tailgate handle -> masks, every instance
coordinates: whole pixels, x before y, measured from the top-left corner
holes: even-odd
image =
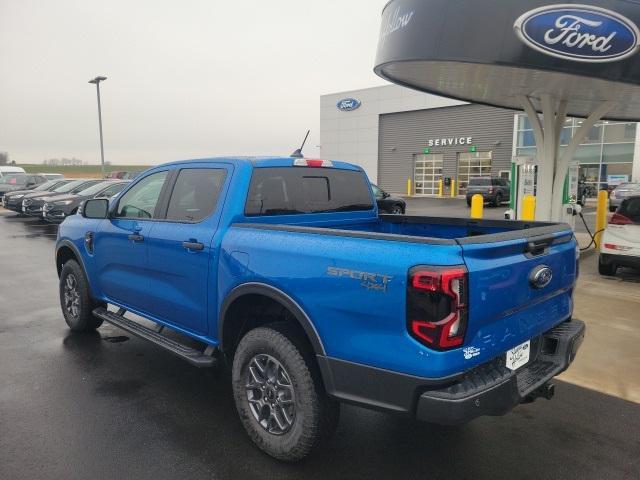
[[[538,238],[528,241],[525,248],[525,252],[533,256],[540,255],[546,252],[548,248],[554,241],[554,236]]]

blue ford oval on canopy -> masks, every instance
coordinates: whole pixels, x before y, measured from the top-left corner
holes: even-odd
[[[374,72],[387,80],[419,90],[462,100],[515,109],[522,109],[521,96],[529,97],[539,112],[543,107],[536,99],[545,94],[567,101],[567,115],[587,118],[602,102],[614,102],[604,118],[623,120],[640,120],[640,62],[638,56],[640,45],[640,3],[623,0],[593,1],[586,0],[582,3],[564,3],[539,0],[391,0],[384,9]]]
[[[514,24],[514,29],[521,39],[533,48],[550,55],[583,62],[606,62],[619,60],[635,53],[638,47],[639,32],[635,24],[627,18],[608,10],[591,6],[587,7],[550,6],[524,13]]]

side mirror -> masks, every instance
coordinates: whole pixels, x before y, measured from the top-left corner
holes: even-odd
[[[108,213],[109,203],[107,199],[91,199],[84,202],[81,209],[83,217],[91,219],[105,219],[108,217]]]

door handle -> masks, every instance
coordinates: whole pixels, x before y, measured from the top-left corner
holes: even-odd
[[[141,242],[144,240],[144,236],[141,235],[136,233],[137,234],[130,234],[127,238],[133,242]]]
[[[204,250],[204,244],[197,242],[190,241],[186,241],[182,243],[183,247],[189,250],[200,251]]]

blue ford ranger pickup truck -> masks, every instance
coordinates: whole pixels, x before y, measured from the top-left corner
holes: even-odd
[[[152,342],[198,367],[229,365],[236,406],[243,425],[257,446],[278,460],[300,460],[337,428],[340,401],[410,416],[429,422],[458,425],[481,415],[501,415],[523,402],[554,395],[551,379],[570,365],[584,337],[585,323],[572,318],[572,295],[578,273],[577,244],[567,224],[459,219],[378,214],[372,188],[363,169],[346,163],[284,157],[280,158],[219,158],[171,163],[147,170],[113,200],[86,200],[79,214],[68,217],[60,226],[55,255],[60,281],[60,299],[65,320],[73,332],[96,330],[104,321]]]

